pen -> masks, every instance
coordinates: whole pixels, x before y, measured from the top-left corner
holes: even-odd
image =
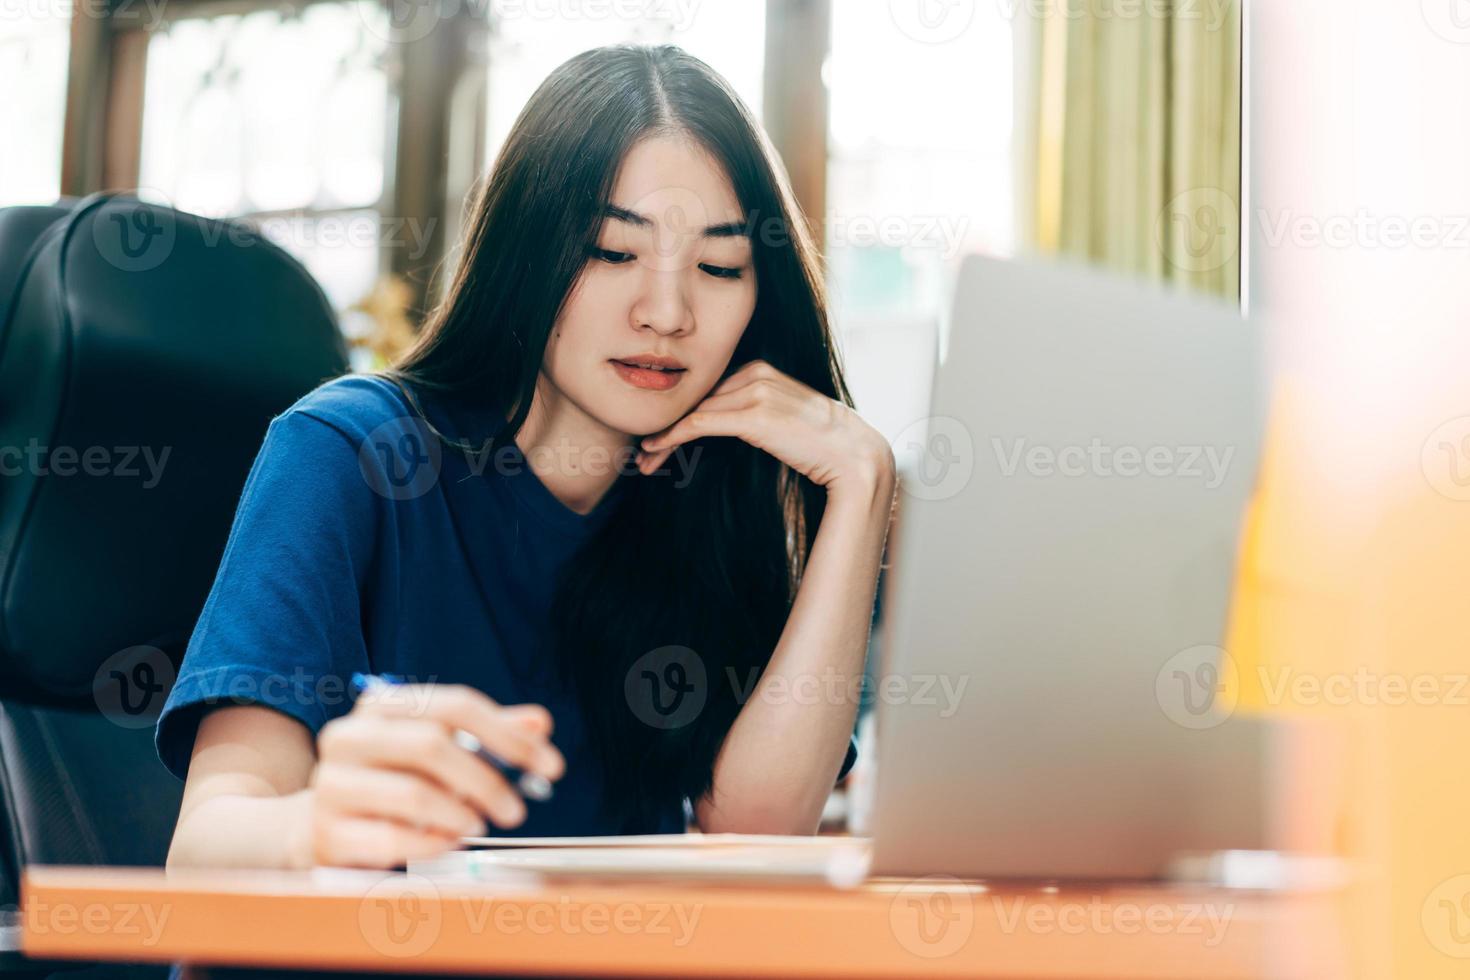
[[[475,735],[456,727],[453,731],[453,738],[456,744],[475,755],[495,769],[527,799],[542,802],[550,799],[553,791],[551,782],[541,775],[525,771],[505,761],[486,748]],[[359,693],[375,688],[394,686],[404,683],[403,678],[390,674],[368,674],[354,672],[351,679],[354,690]]]

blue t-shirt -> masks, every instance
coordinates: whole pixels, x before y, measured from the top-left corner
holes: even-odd
[[[613,513],[632,475],[621,475],[593,511],[583,516],[565,506],[541,483],[513,443],[494,453],[468,458],[433,439],[395,383],[376,376],[348,376],[323,384],[272,421],[242,495],[220,567],[156,729],[157,749],[165,766],[184,778],[199,719],[212,704],[249,702],[268,705],[304,723],[312,733],[351,708],[353,672],[391,673],[411,681],[469,684],[503,704],[540,703],[554,716],[554,741],[568,763],[550,802],[528,802],[528,819],[508,834],[582,835],[682,832],[687,824],[684,801],[668,801],[651,827],[620,825],[604,804],[602,764],[587,734],[570,681],[558,677],[548,634],[548,615],[559,571],[580,545]],[[444,435],[479,446],[505,422],[446,407],[414,392],[424,413]]]

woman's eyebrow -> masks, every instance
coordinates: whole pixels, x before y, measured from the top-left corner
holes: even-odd
[[[626,222],[640,228],[653,228],[654,222],[646,216],[618,206],[610,204],[604,208],[604,217]],[[705,238],[750,237],[742,221],[713,224],[706,227],[701,233]]]

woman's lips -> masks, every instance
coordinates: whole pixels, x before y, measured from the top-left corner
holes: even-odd
[[[610,360],[610,363],[621,378],[628,383],[636,387],[648,390],[668,390],[676,386],[683,377],[685,370],[661,370],[636,367],[617,360]]]

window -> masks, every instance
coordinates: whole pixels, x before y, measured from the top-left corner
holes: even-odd
[[[619,4],[588,6],[586,16],[572,16],[579,8],[569,4],[495,4],[489,65],[486,160],[493,160],[518,115],[538,85],[561,63],[583,50],[616,43],[675,44],[708,63],[730,82],[758,118],[761,110],[764,39],[764,3],[669,3],[642,4],[643,13],[633,18],[619,16]]]
[[[386,69],[388,26],[386,9],[371,0],[314,3],[294,12],[266,8],[249,13],[179,19],[167,24],[149,43],[139,191],[176,207],[208,217],[245,217],[307,266],[340,312],[367,294],[378,279],[383,235],[404,233],[381,222],[391,93]]]
[[[70,5],[42,5],[23,19],[7,18],[0,22],[0,90],[8,94],[0,103],[0,133],[6,134],[4,151],[0,155],[0,206],[53,203],[60,195],[61,157],[67,81],[70,22]]]
[[[934,7],[938,22],[903,17],[923,5],[883,0],[844,0],[832,4],[832,52],[824,73],[830,97],[826,248],[833,309],[855,398],[866,419],[893,441],[901,465],[912,463],[903,454],[917,444],[904,433],[927,414],[931,365],[942,356],[949,301],[961,257],[970,251],[1007,255],[1013,244],[1012,116],[1013,110],[1012,33],[1002,4],[955,4]]]

